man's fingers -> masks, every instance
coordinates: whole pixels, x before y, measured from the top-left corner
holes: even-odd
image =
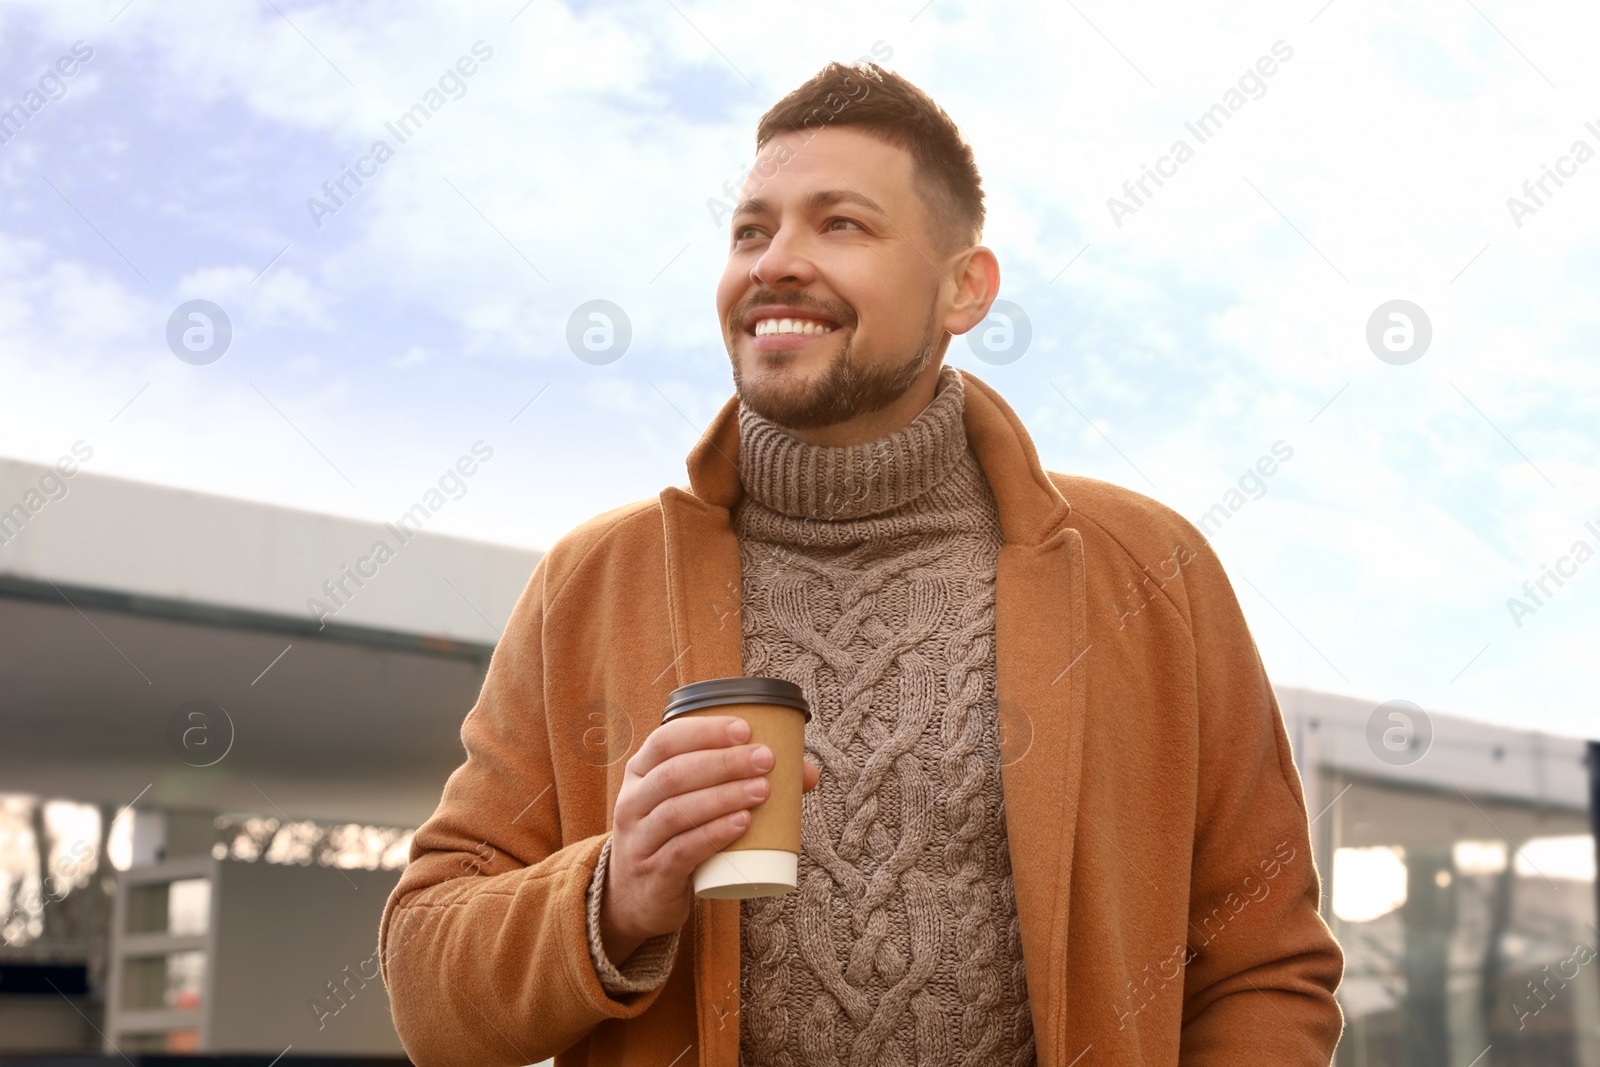
[[[656,767],[638,784],[646,809],[673,797],[738,779],[763,775],[772,769],[771,748],[753,743],[730,748],[703,750],[680,754]],[[757,763],[757,753],[765,753],[765,766]]]
[[[770,782],[764,778],[736,780],[668,798],[659,803],[634,826],[629,844],[642,856],[652,855],[679,835],[693,832],[727,815],[751,808],[767,799],[771,791]]]
[[[629,759],[626,768],[629,773],[642,777],[673,756],[697,750],[726,747],[747,742],[751,736],[748,723],[733,716],[697,716],[675,719],[651,731],[638,753]]]
[[[815,788],[820,780],[820,769],[808,759],[803,761],[803,791],[809,791]]]
[[[675,884],[689,879],[695,867],[740,837],[748,827],[748,814],[742,810],[721,816],[703,825],[677,835],[665,844],[660,854],[667,862],[663,873]]]

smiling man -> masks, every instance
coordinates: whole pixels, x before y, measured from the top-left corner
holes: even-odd
[[[735,212],[717,303],[736,390],[688,457],[689,484],[596,517],[559,540],[534,569],[461,732],[467,756],[414,845],[379,932],[396,1027],[419,1067],[454,1064],[740,1065],[1327,1065],[1340,1032],[1341,953],[1322,920],[1303,795],[1273,695],[1223,569],[1195,527],[1154,501],[1117,486],[1044,470],[1021,420],[990,386],[942,362],[951,339],[983,322],[1001,284],[996,256],[981,244],[984,199],[973,154],[948,116],[916,87],[881,68],[831,65],[768,111],[757,129],[758,160]],[[671,688],[742,673],[798,683],[811,705],[797,890],[744,902],[693,898],[693,867],[742,833],[773,760],[731,716],[658,723]]]

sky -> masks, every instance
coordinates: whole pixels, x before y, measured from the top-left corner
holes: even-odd
[[[1570,734],[1596,736],[1600,589],[1600,242],[1600,8],[1550,0],[1007,4],[645,2],[641,3],[55,0],[0,5],[0,455],[48,462],[86,445],[88,470],[382,522],[406,510],[478,441],[494,452],[433,530],[542,549],[587,517],[686,481],[684,456],[733,389],[712,295],[728,249],[725,203],[751,163],[760,113],[830,60],[877,59],[929,91],[973,143],[989,199],[985,243],[998,254],[1009,315],[952,342],[947,360],[993,385],[1019,413],[1047,467],[1129,486],[1208,526],[1273,681]],[[626,316],[627,349],[598,358],[578,345],[593,300]],[[428,119],[390,129],[419,102]]]

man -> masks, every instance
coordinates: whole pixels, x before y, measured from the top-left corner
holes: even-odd
[[[1320,916],[1303,796],[1274,698],[1222,567],[1195,527],[1152,500],[1103,482],[1045,472],[1015,412],[987,385],[942,363],[950,338],[982,323],[999,288],[998,262],[981,240],[983,195],[972,153],[949,118],[920,90],[881,68],[831,65],[764,115],[716,297],[737,390],[688,456],[689,486],[597,516],[557,542],[534,569],[461,732],[467,755],[423,828],[382,920],[383,970],[399,1032],[417,1064],[706,1065],[1327,1065],[1339,1035],[1342,956]],[[733,716],[658,722],[671,688],[740,673],[797,682],[812,705],[798,890],[741,902],[693,898],[693,866],[742,833],[748,809],[764,799],[771,759]]]

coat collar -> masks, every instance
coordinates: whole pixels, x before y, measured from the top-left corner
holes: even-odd
[[[964,428],[996,499],[1003,537],[996,578],[996,680],[1002,732],[1002,785],[1007,813],[1008,839],[1028,988],[1041,1067],[1065,1067],[1079,1050],[1064,1050],[1067,1005],[1067,931],[1090,669],[1086,604],[1083,541],[1068,521],[1071,508],[1040,464],[1030,437],[1009,405],[991,388],[965,371]],[[742,561],[731,513],[744,493],[738,471],[738,398],[727,401],[688,456],[689,488],[670,487],[661,492],[667,590],[677,678],[663,687],[742,674]],[[739,901],[697,900],[691,925],[701,1063],[710,1067],[737,1067],[740,946]]]

